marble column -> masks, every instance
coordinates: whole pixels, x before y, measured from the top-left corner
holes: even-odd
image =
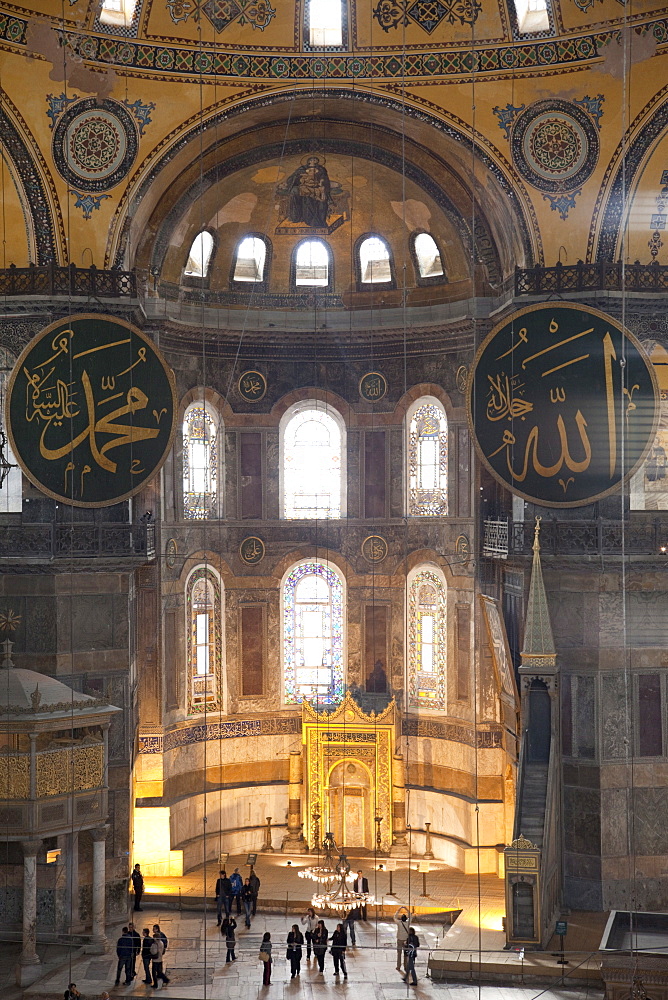
[[[393,836],[392,845],[389,852],[391,856],[408,856],[409,850],[406,835],[407,830],[406,823],[405,765],[402,754],[394,754],[392,760],[392,813],[393,827],[392,832]]]
[[[283,852],[292,853],[307,853],[308,847],[303,835],[301,813],[302,767],[302,751],[290,751],[289,760],[289,791],[287,829],[281,848]]]
[[[31,968],[41,964],[36,949],[37,876],[37,867],[36,856],[42,846],[42,840],[21,841],[24,856],[23,891],[22,950],[17,971],[17,981],[20,986],[32,981],[37,975],[31,975]]]
[[[108,944],[105,932],[106,902],[106,839],[108,831],[108,826],[103,826],[90,831],[93,844],[93,875],[92,898],[92,937],[91,946],[86,950],[95,953],[105,953]]]

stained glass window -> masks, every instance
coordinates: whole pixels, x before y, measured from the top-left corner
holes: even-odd
[[[199,402],[190,406],[185,413],[183,424],[183,513],[184,519],[204,519],[216,517],[218,510],[217,474],[218,470],[218,429],[212,414]]]
[[[414,707],[427,707],[435,709],[446,709],[446,663],[447,657],[446,634],[446,592],[445,585],[440,577],[434,570],[424,568],[417,571],[409,586],[409,704]]]
[[[220,709],[222,647],[221,586],[217,574],[208,567],[201,566],[192,571],[188,579],[186,592],[188,685],[189,711],[193,713]]]
[[[297,412],[289,419],[283,434],[283,516],[287,518],[337,518],[341,516],[342,483],[341,478],[342,452],[342,436],[341,429],[335,417],[323,409],[307,408]]]
[[[448,511],[447,478],[448,445],[447,420],[444,410],[435,400],[421,400],[409,416],[408,450],[409,482],[408,515],[421,516],[446,515]]]
[[[197,235],[193,241],[184,273],[186,276],[203,278],[207,276],[210,262],[213,250],[213,237],[208,231],[204,230]]]
[[[444,275],[440,252],[436,243],[431,235],[425,232],[421,232],[416,235],[414,241],[414,248],[419,270],[420,277],[425,278],[434,278]]]
[[[324,563],[308,561],[297,565],[286,578],[283,589],[283,636],[285,700],[289,704],[299,704],[305,699],[316,704],[330,705],[340,702],[343,696],[343,582],[336,572]]]

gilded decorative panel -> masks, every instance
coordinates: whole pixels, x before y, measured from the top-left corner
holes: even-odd
[[[37,797],[41,798],[99,787],[103,784],[103,744],[96,744],[91,746],[80,746],[46,751],[37,755],[36,777],[37,781]]]
[[[20,755],[16,754],[4,755],[0,756],[0,799],[26,799],[30,797],[30,759],[28,755]]]

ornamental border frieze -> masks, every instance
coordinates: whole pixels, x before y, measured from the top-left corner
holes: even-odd
[[[257,720],[236,720],[232,721],[190,725],[167,733],[163,736],[158,734],[139,735],[139,754],[156,754],[203,742],[254,736],[292,735],[301,733],[301,720],[297,718],[266,718]]]
[[[269,45],[264,52],[253,46],[250,52],[219,50],[207,47],[167,45],[161,42],[70,32],[60,34],[70,51],[89,62],[98,60],[127,72],[132,70],[159,77],[194,77],[205,82],[210,75],[213,81],[222,77],[267,79],[278,81],[288,79],[343,79],[427,77],[462,75],[470,77],[471,73],[500,72],[512,73],[537,66],[554,68],[561,64],[584,63],[599,56],[601,47],[619,36],[619,23],[613,23],[603,31],[587,35],[565,36],[555,39],[541,37],[534,42],[524,41],[521,46],[504,42],[500,44],[481,43],[479,48],[445,48],[437,52],[419,45],[402,60],[397,59],[396,52],[348,54],[338,52],[279,54]],[[26,47],[28,19],[5,15],[0,20],[0,41],[11,47]],[[636,34],[653,34],[659,44],[668,41],[668,19],[660,18],[633,24]]]
[[[501,728],[495,729],[478,730],[477,739],[474,745],[473,731],[470,727],[430,720],[403,719],[402,724],[402,735],[407,736],[424,737],[447,740],[463,744],[480,749],[503,749],[503,732]]]

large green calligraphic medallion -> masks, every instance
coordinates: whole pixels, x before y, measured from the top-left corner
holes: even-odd
[[[5,419],[13,451],[25,475],[47,495],[77,507],[104,507],[118,502],[138,492],[161,468],[172,442],[176,417],[175,377],[152,342],[131,324],[113,317],[94,314],[78,314],[49,325],[22,352],[11,375],[5,402]]]
[[[658,391],[652,366],[635,337],[608,315],[586,306],[556,302],[532,306],[513,314],[490,333],[477,352],[467,396],[469,418],[478,455],[496,479],[520,497],[550,507],[584,506],[613,492],[640,467],[653,439],[658,412]]]

